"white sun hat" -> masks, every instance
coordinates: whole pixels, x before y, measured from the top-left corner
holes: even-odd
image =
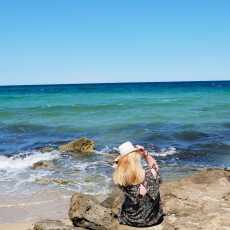
[[[139,148],[135,146],[129,141],[128,141],[126,142],[125,142],[118,147],[119,152],[121,156],[123,156],[135,151],[139,149]]]
[[[137,150],[141,149],[141,146],[134,146],[130,141],[126,141],[128,142],[125,142],[118,147],[118,150],[120,154],[119,156],[115,158],[113,162],[114,162],[113,166],[111,167],[116,168],[117,166],[117,164],[119,160],[121,157],[126,155]]]

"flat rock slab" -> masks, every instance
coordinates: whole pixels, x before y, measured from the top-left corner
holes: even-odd
[[[62,222],[63,221],[55,220],[41,220],[43,221],[38,221],[38,222],[34,224],[33,230],[85,230],[79,227],[74,227],[70,225],[68,225]]]
[[[165,211],[168,215],[164,223],[173,227],[173,229],[182,229],[195,230],[199,229],[203,230],[230,230],[230,180],[229,182],[230,175],[230,171],[213,169],[214,170],[206,170],[192,176],[177,181],[165,183],[161,186],[161,192]]]

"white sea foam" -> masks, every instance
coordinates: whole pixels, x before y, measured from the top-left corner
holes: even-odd
[[[177,153],[177,149],[175,147],[171,146],[172,147],[164,148],[163,148],[156,152],[151,152],[152,155],[156,156],[165,157],[171,155],[173,155]],[[105,154],[113,151],[115,152],[119,152],[118,148],[114,148],[116,147],[112,148],[112,149],[107,146],[104,147],[104,148],[99,151],[96,151],[97,154]]]
[[[33,151],[35,152],[31,152],[21,153],[16,156],[8,157],[4,156],[0,156],[0,170],[12,171],[17,170],[22,170],[30,167],[35,163],[40,161],[57,159],[60,155],[57,151],[53,151],[48,153],[42,153],[38,151]]]
[[[100,150],[96,150],[96,153],[99,154],[105,154],[113,152],[118,152],[118,148],[115,147],[111,148],[110,147],[106,145],[105,147]]]
[[[161,149],[159,152],[155,152],[151,153],[155,156],[164,157],[171,155],[173,155],[177,153],[177,151],[175,147],[170,147],[169,148],[165,148]]]

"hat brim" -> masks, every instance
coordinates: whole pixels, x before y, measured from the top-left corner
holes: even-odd
[[[135,146],[135,148],[131,151],[124,154],[121,154],[114,159],[113,162],[115,162],[119,161],[120,158],[134,152],[140,150],[141,148],[142,147]]]
[[[141,149],[141,147],[135,146],[135,148],[131,151],[125,154],[126,155],[139,150]]]

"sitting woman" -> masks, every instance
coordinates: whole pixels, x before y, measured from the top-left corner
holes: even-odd
[[[160,180],[159,169],[157,164],[155,160],[142,146],[138,146],[134,147],[131,142],[126,142],[119,146],[120,156],[115,160],[116,162],[115,170],[113,176],[114,183],[118,185],[124,193],[125,199],[123,203],[118,217],[120,224],[123,224],[138,227],[147,227],[159,224],[163,221],[163,211],[161,207],[161,203],[159,189]],[[146,170],[144,170],[141,164],[141,156],[146,160],[148,166]]]

